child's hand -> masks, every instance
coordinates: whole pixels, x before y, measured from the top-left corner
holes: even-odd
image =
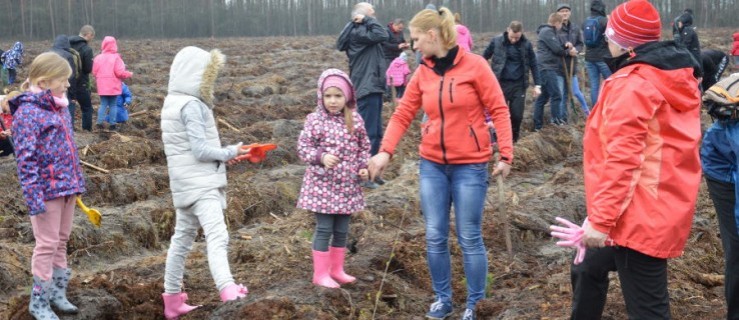
[[[369,172],[367,168],[362,168],[364,169],[360,169],[358,173],[360,177],[363,181],[367,181],[369,178]]]
[[[339,158],[331,154],[327,153],[326,153],[322,156],[321,160],[322,164],[327,168],[331,168],[335,166],[340,162]]]
[[[0,138],[3,138],[4,139],[10,136],[11,136],[11,132],[8,128],[8,130],[2,131],[0,131]]]

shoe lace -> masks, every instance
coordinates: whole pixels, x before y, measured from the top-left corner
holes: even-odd
[[[432,312],[438,311],[442,309],[444,305],[442,301],[440,300],[437,301],[431,304],[430,309],[431,313]]]
[[[470,320],[474,319],[474,311],[471,309],[466,309],[464,314],[462,318],[462,320]]]
[[[238,287],[238,292],[242,294],[248,294],[249,291],[248,291],[247,287],[243,286],[243,284],[239,284]]]

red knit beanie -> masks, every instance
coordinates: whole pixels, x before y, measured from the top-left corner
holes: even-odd
[[[631,0],[616,7],[612,12],[608,20],[608,24],[605,35],[608,39],[624,49],[634,48],[640,45],[648,42],[659,41],[661,36],[661,25],[660,16],[657,10],[653,7],[651,3],[645,0]]]

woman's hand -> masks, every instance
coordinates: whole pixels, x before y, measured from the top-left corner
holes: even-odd
[[[501,173],[503,178],[507,177],[510,174],[511,166],[510,164],[500,161],[499,161],[491,175],[495,176]]]
[[[583,236],[582,240],[585,246],[589,248],[597,248],[604,247],[607,239],[608,235],[597,230],[593,228],[590,223],[584,223],[583,228],[582,226],[583,232]]]
[[[383,172],[388,164],[390,160],[390,154],[386,152],[380,152],[369,159],[368,163],[369,177],[371,181],[378,177],[381,177]]]

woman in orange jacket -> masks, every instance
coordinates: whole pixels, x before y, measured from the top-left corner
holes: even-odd
[[[477,302],[485,296],[487,268],[487,254],[481,235],[481,221],[488,184],[488,163],[491,158],[490,136],[485,121],[485,112],[491,115],[498,135],[501,156],[492,174],[508,175],[513,157],[512,135],[509,111],[498,83],[486,61],[481,56],[470,53],[457,45],[454,17],[448,9],[442,7],[439,11],[427,9],[420,12],[410,21],[410,29],[415,49],[423,53],[423,60],[407,86],[404,96],[388,124],[379,153],[370,159],[369,168],[372,177],[380,175],[388,163],[398,143],[422,106],[429,119],[422,126],[422,139],[420,147],[420,200],[426,227],[427,257],[436,299],[426,316],[431,319],[442,319],[452,314],[450,257],[448,243],[450,208],[454,205],[458,240],[462,250],[468,295],[463,319],[474,319],[474,309]]]
[[[572,266],[573,303],[572,319],[600,319],[606,300],[609,270],[618,272],[629,319],[670,319],[669,298],[667,287],[667,259],[682,255],[691,226],[701,175],[698,144],[701,138],[700,115],[700,95],[697,77],[701,68],[687,50],[670,41],[660,42],[661,26],[659,13],[647,0],[633,0],[617,6],[610,16],[605,33],[612,57],[606,61],[614,72],[604,83],[598,101],[586,123],[583,144],[583,163],[588,222],[584,226],[584,242],[589,248],[582,264]]]

